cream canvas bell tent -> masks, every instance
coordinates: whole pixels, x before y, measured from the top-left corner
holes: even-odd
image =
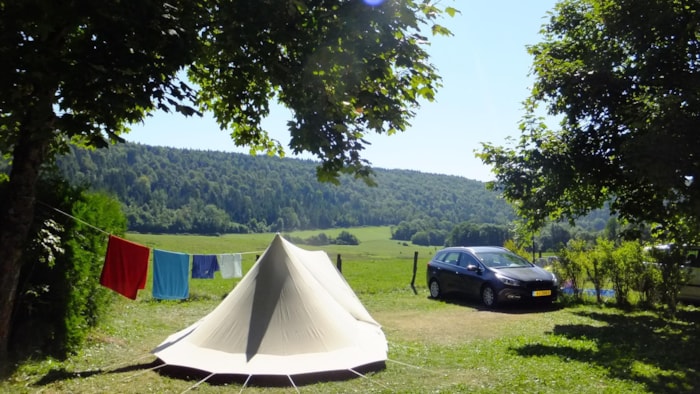
[[[277,234],[267,249],[240,282],[214,310],[196,323],[170,336],[151,352],[165,364],[198,370],[208,375],[227,375],[292,377],[302,375],[350,371],[369,366],[382,368],[387,358],[387,342],[381,327],[370,315],[325,252],[304,250],[287,241]]]

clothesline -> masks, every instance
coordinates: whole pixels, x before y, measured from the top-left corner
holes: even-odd
[[[35,200],[40,204],[46,207],[64,215],[91,228],[96,230],[108,236],[112,234],[85,221],[72,215],[50,205],[39,200]],[[252,254],[261,253],[265,251],[247,251],[245,252],[235,252],[235,253],[244,255],[245,254]]]
[[[215,272],[220,271],[223,279],[242,277],[242,257],[241,253],[196,254],[168,251],[154,248],[152,262],[153,281],[152,294],[154,299],[187,299],[189,295],[189,286],[190,272],[192,279],[213,279]],[[145,289],[151,252],[151,248],[110,234],[103,268],[100,278],[100,284],[113,290],[132,300],[136,299],[139,290]]]
[[[261,253],[261,251],[233,252],[213,254],[194,254],[179,252],[174,252],[153,248],[153,297],[160,299],[185,299],[189,297],[189,277],[190,257],[192,257],[192,278],[214,278],[214,271],[221,271],[223,278],[242,277],[241,255],[246,254]],[[43,202],[37,200],[38,203],[108,236],[108,242],[104,265],[100,278],[100,284],[113,290],[131,299],[136,299],[138,291],[145,288],[151,249],[150,247],[118,237],[83,220]]]
[[[87,226],[105,234],[106,235],[110,235],[108,232],[82,220],[61,210],[43,202],[39,200],[35,200],[38,201],[36,202],[46,207],[54,210],[70,218]]]

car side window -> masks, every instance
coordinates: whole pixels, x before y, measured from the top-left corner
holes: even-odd
[[[467,267],[469,265],[474,265],[478,267],[480,266],[480,265],[477,259],[472,256],[468,254],[462,254],[462,257],[460,261],[463,267]]]
[[[435,261],[444,262],[445,260],[446,253],[444,252],[440,252],[432,259]]]
[[[466,267],[462,261],[462,253],[456,253],[458,254],[454,257],[455,261],[455,265],[461,267]]]
[[[447,264],[456,265],[458,264],[460,252],[446,252],[441,261]]]

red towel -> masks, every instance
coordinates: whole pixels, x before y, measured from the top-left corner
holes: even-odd
[[[144,289],[146,281],[150,249],[144,246],[110,235],[104,264],[100,280],[100,284],[113,290],[131,299],[136,299],[138,289]]]

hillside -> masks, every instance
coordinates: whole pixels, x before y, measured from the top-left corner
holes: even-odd
[[[247,155],[238,153],[167,148],[128,143],[97,150],[72,149],[71,154],[58,158],[58,166],[66,177],[76,183],[114,195],[123,203],[131,231],[145,232],[210,234],[232,232],[284,231],[359,226],[395,225],[401,222],[419,219],[434,222],[436,228],[445,228],[464,221],[503,224],[513,220],[513,210],[493,192],[486,190],[484,183],[455,176],[423,173],[415,171],[375,169],[378,186],[372,187],[349,177],[342,177],[340,185],[320,183],[315,178],[316,163],[308,160]]]

